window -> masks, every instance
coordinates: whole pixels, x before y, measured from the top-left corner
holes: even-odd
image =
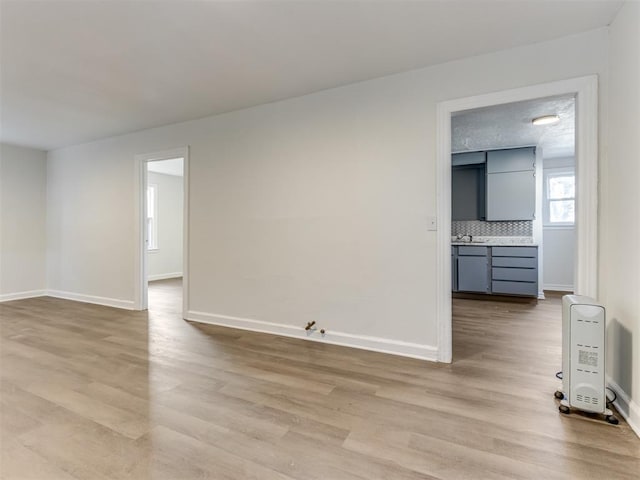
[[[157,217],[158,207],[158,188],[156,184],[148,184],[147,189],[147,250],[158,250],[158,221]]]
[[[556,225],[560,226],[565,225],[573,225],[575,221],[575,173],[572,171],[550,171],[545,174],[545,196],[546,200],[545,211],[545,224],[551,226]]]

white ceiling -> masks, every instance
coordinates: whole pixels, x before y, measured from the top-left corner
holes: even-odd
[[[197,1],[35,1],[1,0],[0,33],[2,142],[48,149],[229,111],[411,69],[559,37],[608,25],[621,5],[621,1],[461,0],[435,1]]]
[[[573,156],[575,151],[575,98],[571,95],[567,95],[506,104],[467,111],[452,117],[452,152],[459,152],[534,145],[542,148],[544,158],[552,158]],[[557,114],[561,118],[558,123],[550,125],[533,125],[531,122],[534,117]]]
[[[183,158],[176,158],[172,159],[153,161],[147,162],[147,168],[149,172],[153,172],[163,174],[175,176],[184,176],[183,164]]]

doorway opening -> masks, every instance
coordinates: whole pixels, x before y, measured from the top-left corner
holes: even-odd
[[[453,113],[451,121],[452,169],[452,216],[451,221],[453,358],[457,360],[475,358],[477,362],[499,350],[504,357],[511,351],[512,361],[525,350],[526,343],[539,336],[534,344],[556,349],[560,346],[558,317],[560,296],[574,292],[575,218],[575,95],[569,94],[510,103]],[[547,118],[549,123],[537,124],[538,118]]]
[[[137,277],[137,305],[140,310],[177,314],[184,314],[187,308],[187,275],[188,243],[187,239],[188,211],[188,150],[184,148],[175,149],[136,156],[136,169],[139,177],[137,194],[139,207],[137,215],[139,253]]]
[[[489,107],[505,106],[518,102],[534,102],[544,98],[571,99],[575,102],[575,154],[574,193],[572,198],[575,208],[574,280],[573,291],[578,294],[596,297],[597,290],[597,77],[591,76],[539,85],[473,97],[443,102],[438,105],[438,141],[437,150],[438,184],[438,277],[437,296],[438,328],[438,360],[451,363],[453,354],[452,337],[452,286],[455,280],[455,264],[452,260],[452,231],[456,226],[452,220],[452,118]],[[538,219],[535,224],[512,226],[517,228],[528,227],[532,238],[536,227],[537,242],[543,243],[543,180],[544,176],[541,160],[534,170],[537,194],[535,200]],[[567,183],[568,170],[566,163],[560,167],[564,172],[556,171],[556,183]],[[566,194],[554,207],[566,207],[570,195]],[[487,277],[477,277],[491,283],[491,267],[487,265]],[[543,269],[540,261],[540,294],[544,284]],[[465,266],[477,267],[482,262],[465,261]],[[480,250],[474,245],[470,251],[476,256]],[[509,285],[505,282],[498,285],[505,288]],[[471,240],[471,234],[461,240]],[[512,261],[520,264],[520,258]],[[535,297],[535,292],[527,292]]]

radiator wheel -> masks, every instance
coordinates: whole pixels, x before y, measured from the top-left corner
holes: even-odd
[[[614,416],[612,415],[608,415],[606,418],[607,422],[611,424],[615,425],[619,424],[619,420]]]

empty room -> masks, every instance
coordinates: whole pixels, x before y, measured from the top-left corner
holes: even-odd
[[[0,0],[0,477],[4,480],[191,479],[635,479],[640,470],[640,113],[640,2],[609,0],[490,0],[358,1]]]

